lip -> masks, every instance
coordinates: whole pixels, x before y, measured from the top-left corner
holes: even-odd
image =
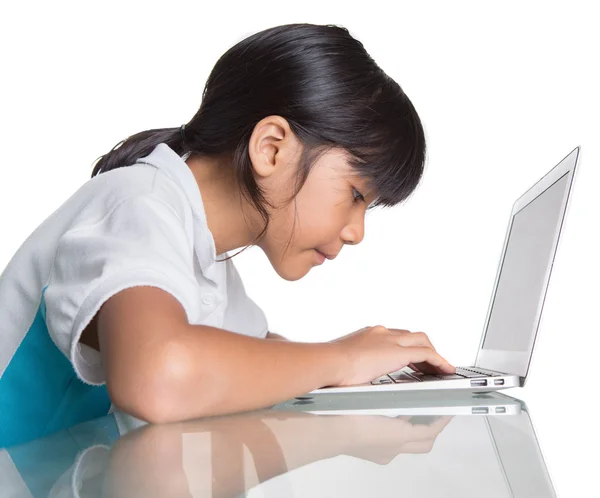
[[[317,255],[318,260],[318,264],[322,264],[325,260],[328,257],[319,251],[315,249],[315,251]]]
[[[333,260],[338,255],[332,255],[326,254],[322,252],[317,249],[315,249],[316,252],[321,255],[325,258],[329,260]]]

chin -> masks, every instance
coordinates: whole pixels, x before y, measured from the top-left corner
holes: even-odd
[[[276,273],[282,278],[288,281],[295,281],[300,279],[306,275],[309,270],[301,268],[290,268],[285,265],[281,266],[274,266]]]
[[[295,281],[300,279],[306,275],[310,271],[311,267],[307,267],[306,265],[302,265],[300,261],[290,260],[286,258],[283,262],[278,262],[270,261],[272,266],[278,275],[282,278],[288,281]]]

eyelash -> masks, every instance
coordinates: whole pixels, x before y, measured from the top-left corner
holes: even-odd
[[[352,188],[354,200],[354,202],[364,201],[364,196],[354,188]]]

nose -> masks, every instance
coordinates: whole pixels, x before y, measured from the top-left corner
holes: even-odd
[[[342,229],[341,236],[342,239],[345,244],[354,245],[359,244],[363,240],[364,236],[364,213],[360,213],[360,214]]]

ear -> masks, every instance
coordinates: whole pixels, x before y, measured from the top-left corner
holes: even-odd
[[[249,141],[249,154],[255,173],[260,177],[265,178],[270,176],[289,162],[296,152],[298,147],[299,142],[292,131],[287,120],[280,116],[272,115],[264,118],[256,124]]]

